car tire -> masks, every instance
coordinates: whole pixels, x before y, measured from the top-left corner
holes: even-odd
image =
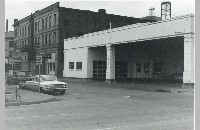
[[[60,94],[63,94],[61,95],[65,94],[65,91],[61,91]]]

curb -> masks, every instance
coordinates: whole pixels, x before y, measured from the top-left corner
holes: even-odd
[[[28,102],[17,102],[7,103],[6,102],[5,107],[12,106],[16,106],[25,105],[38,104],[45,103],[49,102],[60,101],[60,99],[52,98],[50,99],[38,101]]]

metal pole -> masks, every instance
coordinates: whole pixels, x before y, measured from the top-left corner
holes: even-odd
[[[39,65],[39,94],[40,92],[40,63]]]
[[[16,85],[16,101],[17,99],[17,95],[18,91],[17,93],[18,89]]]

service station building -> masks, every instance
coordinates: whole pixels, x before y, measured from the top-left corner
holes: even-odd
[[[163,74],[167,76],[171,75],[174,73],[183,73],[183,83],[188,84],[194,84],[194,40],[194,15],[192,14],[176,17],[157,22],[149,23],[139,23],[126,26],[87,34],[80,37],[69,38],[64,40],[64,64],[63,77],[71,78],[92,79],[105,79],[106,82],[115,82],[116,79],[142,79],[151,78],[153,74]]]

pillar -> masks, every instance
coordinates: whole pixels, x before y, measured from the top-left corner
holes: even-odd
[[[194,81],[195,83],[194,78],[194,34],[185,34],[184,37],[184,65],[183,80],[183,84],[185,84],[194,85]]]
[[[107,62],[106,77],[106,81],[105,82],[111,83],[115,82],[115,47],[111,45],[107,45],[109,46],[106,46],[107,52]]]

